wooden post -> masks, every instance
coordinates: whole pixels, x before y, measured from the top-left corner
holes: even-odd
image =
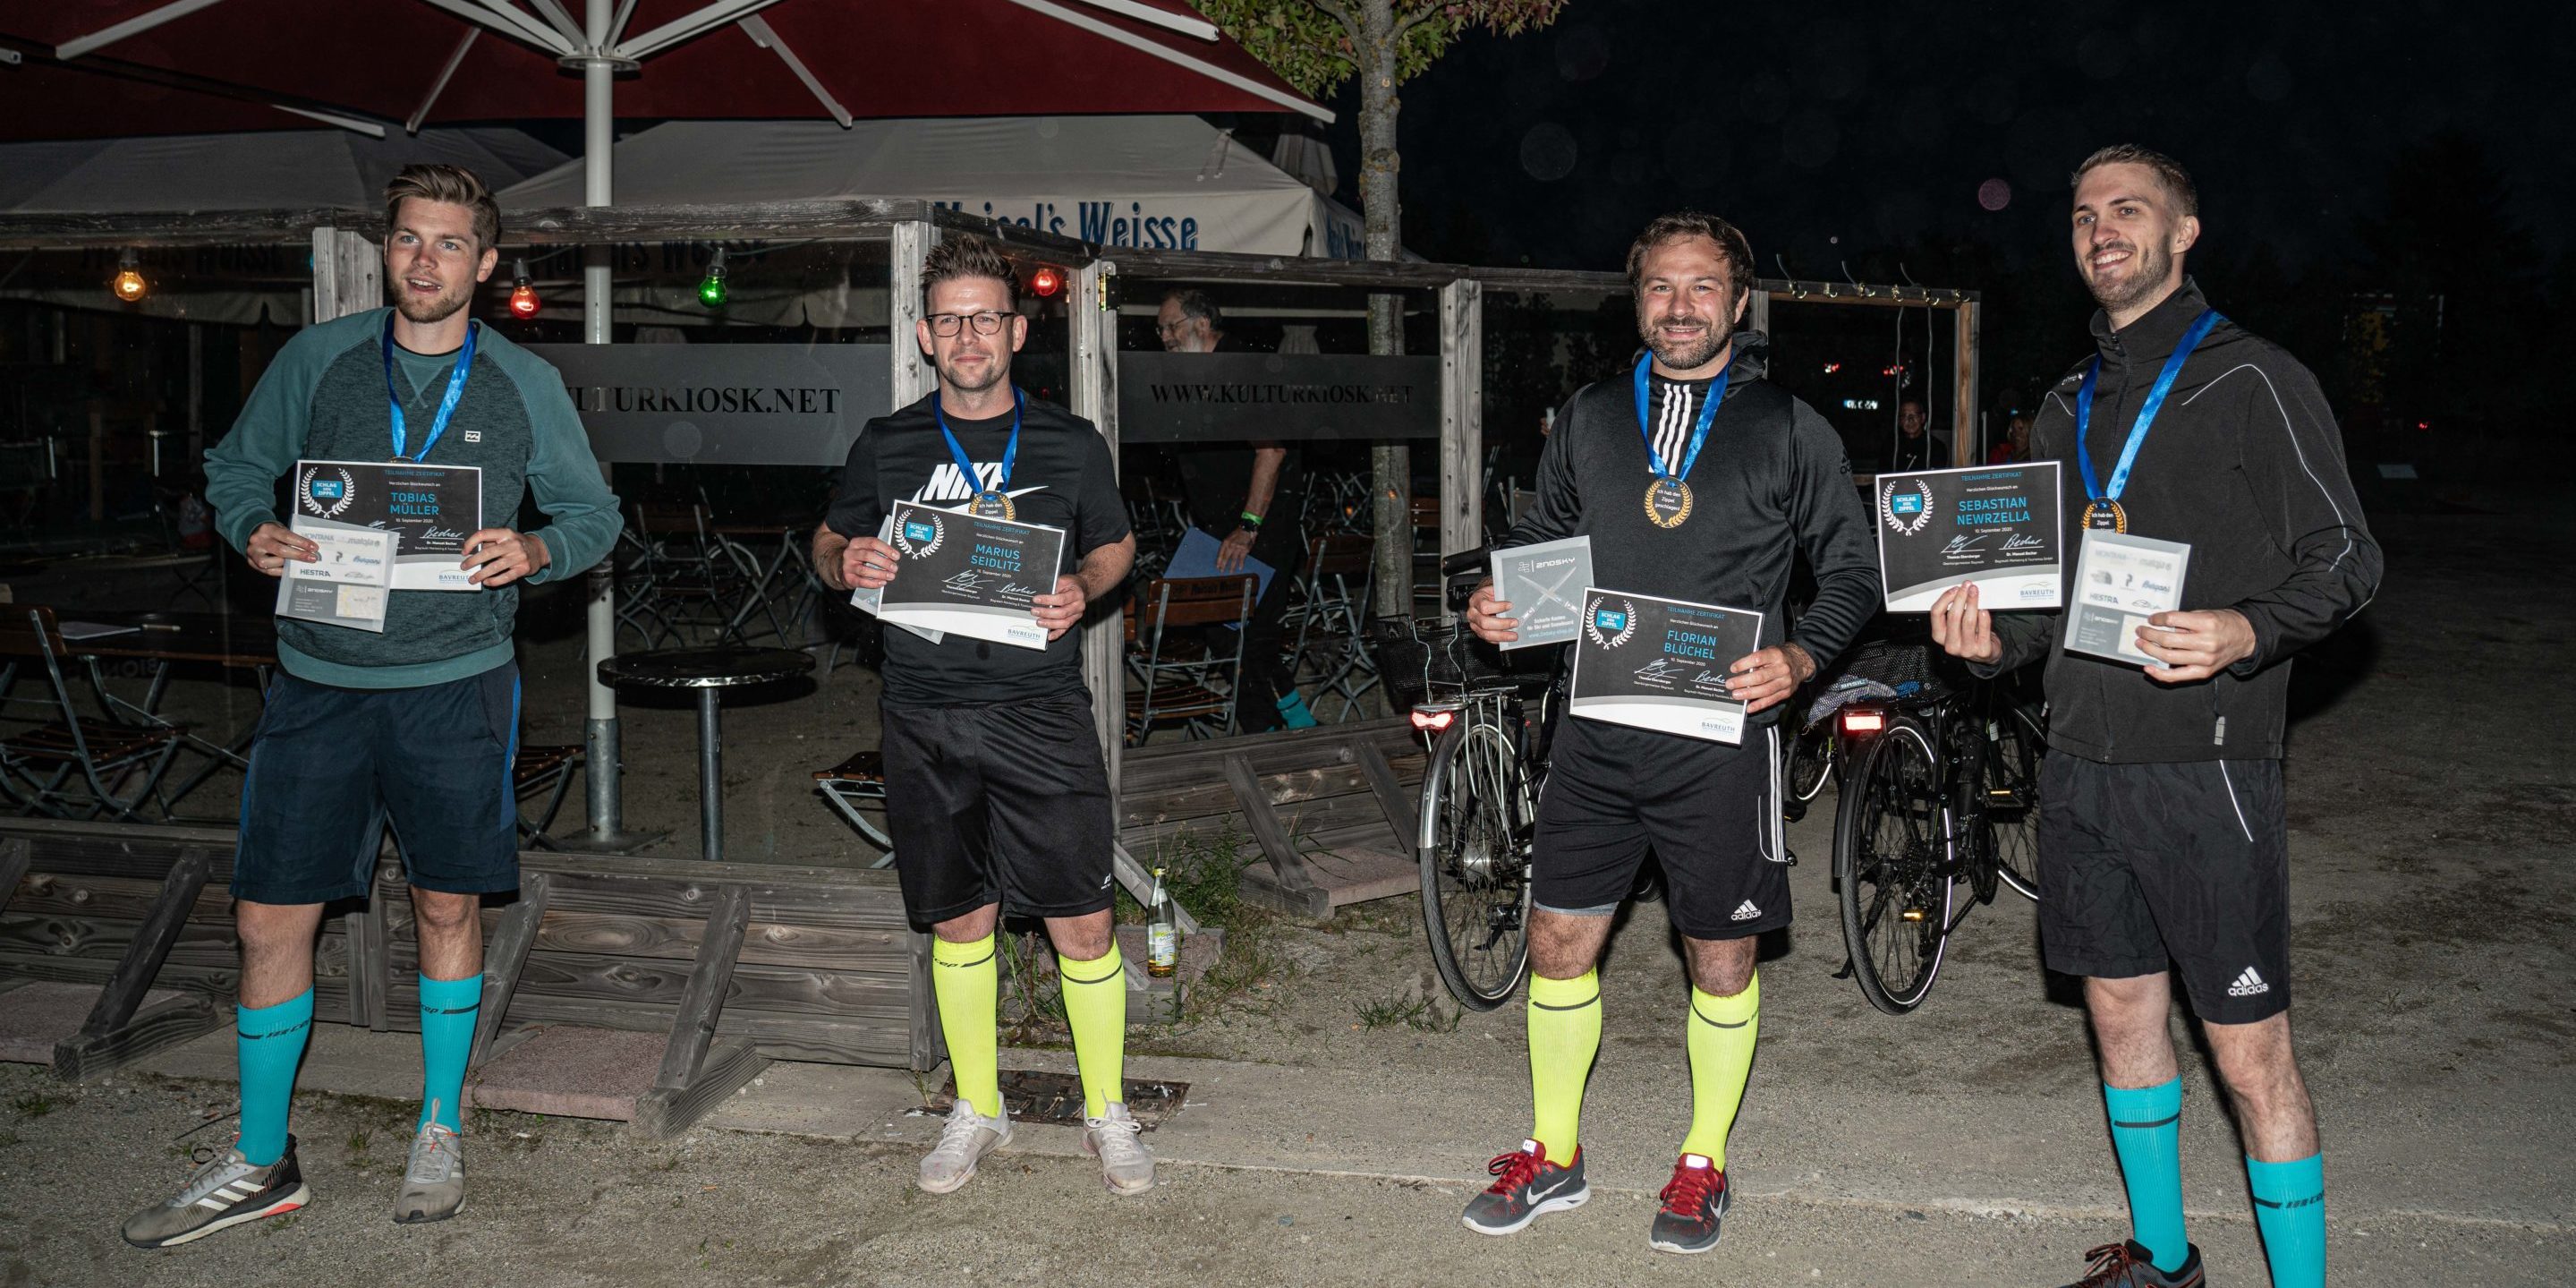
[[[667,1138],[688,1128],[768,1064],[748,1040],[737,1039],[715,1044],[714,1035],[732,983],[733,972],[746,937],[751,899],[747,886],[732,884],[721,887],[707,917],[690,976],[684,987],[655,1086],[638,1098],[633,1123],[652,1138]]]
[[[382,855],[370,870],[369,892],[361,915],[364,919],[363,944],[353,924],[350,943],[352,978],[364,970],[371,1007],[366,1023],[375,1032],[392,1032],[392,1007],[391,926],[388,901],[397,884],[386,881]]]
[[[1117,416],[1117,317],[1110,291],[1116,270],[1114,262],[1096,261],[1074,272],[1068,283],[1067,301],[1071,351],[1070,392],[1073,412],[1093,422],[1105,441],[1114,465],[1120,458]],[[1113,801],[1118,797],[1124,732],[1123,601],[1114,598],[1104,611],[1095,613],[1084,628],[1084,666]]]
[[[1984,458],[1985,445],[1981,440],[1978,349],[1979,331],[1979,302],[1963,299],[1957,307],[1955,318],[1955,359],[1953,425],[1954,466],[1978,465]]]
[[[894,410],[906,407],[929,394],[936,377],[918,348],[916,325],[923,313],[919,281],[926,255],[938,239],[938,228],[929,222],[905,222],[891,225],[889,281],[891,372],[890,394]]]
[[[928,1073],[948,1057],[943,1030],[937,1012],[933,981],[933,937],[925,932],[910,935],[909,967],[907,977],[910,1027],[909,1064],[913,1072]]]
[[[314,278],[313,321],[317,323],[375,308],[384,302],[381,249],[359,233],[328,227],[316,227],[312,233],[312,254]]]
[[[1767,336],[1770,331],[1771,291],[1756,289],[1750,292],[1750,302],[1744,325],[1745,329],[1761,332]]]
[[[1442,370],[1441,515],[1441,555],[1465,551],[1484,544],[1482,508],[1484,485],[1482,427],[1482,333],[1481,282],[1462,278],[1440,288],[1439,304]]]
[[[477,1067],[489,1058],[519,983],[548,902],[550,878],[543,872],[529,872],[522,875],[518,901],[505,911],[485,953],[484,980],[475,1036],[470,1050],[468,1068]]]
[[[1352,743],[1356,758],[1388,819],[1400,852],[1418,855],[1420,824],[1418,802],[1404,792],[1391,766],[1375,743],[1364,738],[1356,738]]]
[[[59,1079],[74,1081],[108,1071],[158,1049],[202,1035],[218,1026],[221,1020],[208,998],[194,994],[142,1009],[141,1004],[180,935],[190,911],[209,878],[212,862],[204,848],[192,847],[183,851],[168,873],[150,909],[78,1032],[56,1043],[52,1070]]]

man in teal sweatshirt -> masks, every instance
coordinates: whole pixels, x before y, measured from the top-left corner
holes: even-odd
[[[280,617],[280,667],[249,755],[232,887],[243,957],[238,1003],[241,1126],[238,1141],[167,1199],[132,1216],[122,1233],[136,1247],[166,1247],[302,1206],[310,1199],[286,1126],[293,1079],[313,1019],[312,955],[324,903],[367,893],[385,819],[393,821],[416,912],[424,1101],[393,1219],[408,1223],[449,1218],[463,1206],[459,1096],[481,994],[480,896],[518,887],[513,759],[520,692],[511,636],[519,584],[573,577],[609,552],[620,518],[559,375],[546,363],[468,319],[470,296],[497,264],[499,208],[481,181],[460,167],[408,166],[388,186],[383,272],[395,305],[306,328],[269,367],[228,437],[207,456],[208,493],[221,534],[263,575],[280,576],[288,560],[317,561],[319,549],[275,514],[276,483],[302,458],[480,469],[480,511],[427,540],[457,539],[468,590],[390,590],[381,633]],[[510,528],[525,495],[552,521],[532,534]]]

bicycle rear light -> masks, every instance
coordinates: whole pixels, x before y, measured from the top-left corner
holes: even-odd
[[[1443,732],[1452,724],[1457,713],[1454,709],[1425,710],[1417,708],[1410,713],[1411,725],[1418,730],[1428,732]]]
[[[1841,715],[1841,730],[1846,735],[1882,733],[1884,726],[1884,713],[1872,710],[1846,710]]]

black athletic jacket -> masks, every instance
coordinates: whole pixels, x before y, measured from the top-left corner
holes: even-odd
[[[2237,609],[2252,623],[2259,644],[2254,655],[2207,681],[2170,687],[2148,678],[2141,667],[2064,651],[2062,618],[2057,613],[1997,613],[1993,619],[2004,650],[2000,671],[2046,655],[2049,741],[2059,751],[2107,764],[2280,757],[2290,655],[2340,627],[2376,594],[2384,563],[2351,488],[2338,428],[2314,377],[2285,351],[2229,322],[2220,322],[2188,359],[2142,446],[2122,498],[2131,533],[2191,545],[2182,601],[2184,610]],[[2119,332],[2097,311],[2093,324],[2101,362],[2088,449],[2106,487],[2140,405],[2181,335],[2209,304],[2188,280],[2173,296]],[[2033,421],[2033,459],[2064,461],[2067,593],[2070,599],[2084,493],[2075,440],[2074,403],[2088,359],[2055,385]]]
[[[1629,378],[1603,381],[1577,391],[1555,423],[1538,465],[1535,505],[1498,545],[1501,549],[1577,535],[1590,535],[1596,586],[1763,612],[1762,645],[1782,641],[1784,603],[1797,551],[1804,550],[1818,578],[1817,595],[1792,636],[1822,667],[1841,653],[1882,602],[1872,530],[1838,435],[1819,414],[1766,379],[1768,340],[1758,331],[1736,335],[1727,388],[1700,457],[1687,478],[1695,505],[1683,525],[1666,531],[1647,520],[1643,497],[1653,479]],[[1650,398],[1658,448],[1676,468],[1707,384],[1656,380]],[[1757,726],[1775,722],[1785,702],[1750,717]]]

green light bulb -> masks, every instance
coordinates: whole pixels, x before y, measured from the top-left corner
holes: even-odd
[[[711,308],[723,307],[728,298],[728,287],[722,271],[714,271],[704,278],[698,286],[698,296],[704,306]]]

